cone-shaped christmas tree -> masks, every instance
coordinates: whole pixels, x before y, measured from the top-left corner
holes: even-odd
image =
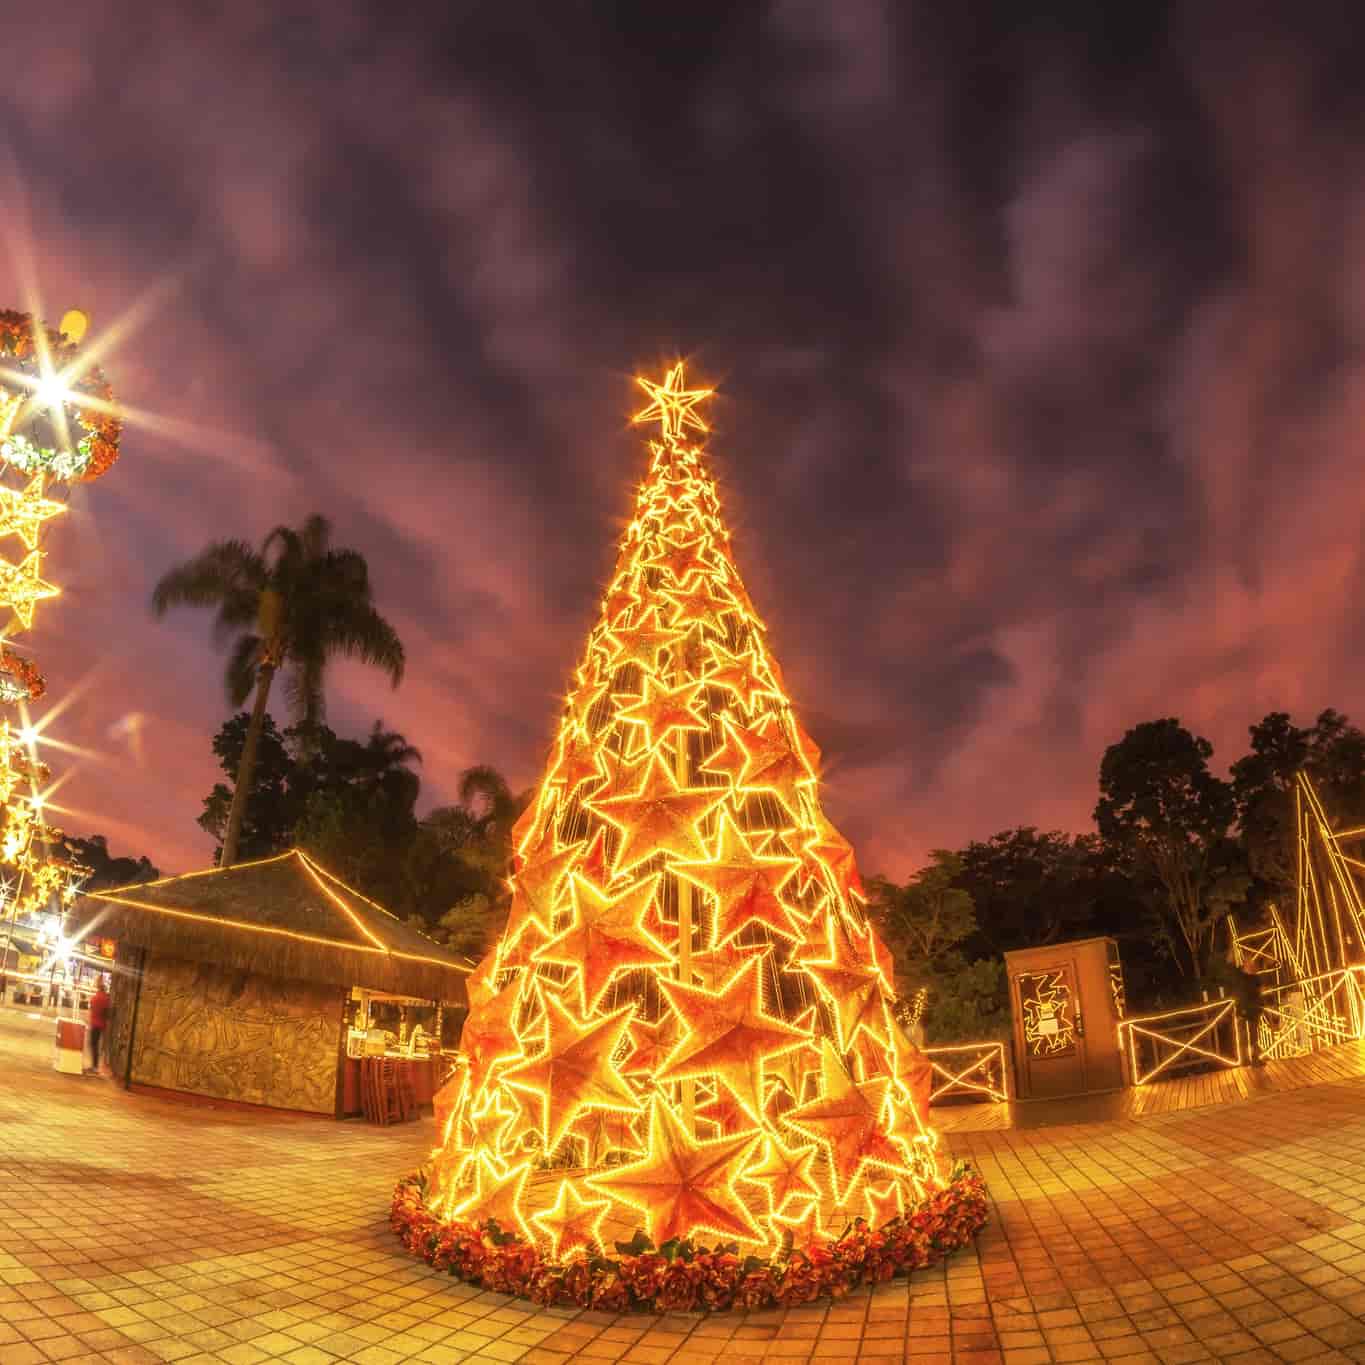
[[[761,1258],[837,1235],[857,1218],[873,1228],[916,1208],[945,1186],[934,1138],[924,1123],[929,1066],[892,1017],[892,964],[867,917],[852,849],[821,811],[817,748],[800,725],[737,569],[698,437],[707,430],[697,408],[709,391],[686,389],[680,364],[659,384],[640,380],[652,401],[635,419],[661,428],[605,600],[568,699],[545,776],[515,833],[513,899],[503,939],[472,976],[460,1067],[437,1099],[443,1141],[421,1183],[426,1212],[439,1225],[484,1225],[534,1244],[545,1261],[624,1241],[736,1246]]]

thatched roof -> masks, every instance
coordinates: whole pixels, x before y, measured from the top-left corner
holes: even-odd
[[[273,858],[173,877],[132,887],[90,893],[81,898],[74,915],[78,927],[66,930],[74,938],[96,933],[160,954],[197,962],[212,962],[276,978],[320,982],[345,988],[356,986],[426,999],[465,1003],[467,965],[327,872],[298,849]]]

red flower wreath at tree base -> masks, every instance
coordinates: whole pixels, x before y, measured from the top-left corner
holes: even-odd
[[[987,1219],[986,1189],[979,1175],[966,1164],[956,1167],[949,1184],[912,1210],[873,1229],[860,1219],[837,1240],[803,1250],[789,1250],[769,1259],[740,1255],[735,1244],[708,1249],[677,1240],[655,1250],[641,1234],[633,1243],[617,1243],[615,1258],[578,1251],[563,1263],[545,1259],[534,1245],[501,1230],[495,1220],[479,1225],[438,1220],[425,1206],[425,1179],[421,1171],[399,1182],[392,1201],[390,1223],[406,1250],[430,1265],[481,1288],[526,1298],[541,1306],[572,1306],[616,1312],[631,1310],[654,1312],[749,1310],[806,1303],[823,1296],[841,1297],[854,1289],[937,1264],[973,1239]]]

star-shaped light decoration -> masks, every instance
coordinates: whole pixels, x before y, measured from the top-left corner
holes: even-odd
[[[647,673],[653,673],[657,667],[658,655],[662,650],[675,646],[686,637],[686,632],[660,624],[658,606],[651,606],[639,621],[627,627],[615,627],[604,635],[604,647],[610,651],[610,666],[617,667],[630,662],[637,664]]]
[[[549,934],[553,927],[558,893],[569,871],[581,859],[584,843],[575,844],[561,850],[554,850],[552,837],[548,842],[549,848],[542,847],[522,865],[513,877],[513,892],[505,934],[508,941],[518,938],[530,920],[545,934]]]
[[[709,579],[703,578],[689,588],[664,594],[674,606],[674,611],[668,622],[669,627],[681,630],[691,630],[697,627],[706,627],[723,636],[726,632],[725,615],[739,609],[736,601],[726,592],[717,592]]]
[[[768,1195],[770,1214],[782,1214],[791,1200],[819,1199],[820,1191],[815,1178],[814,1165],[819,1149],[814,1144],[792,1148],[786,1147],[775,1135],[769,1134],[765,1137],[761,1158],[744,1170],[744,1179],[762,1186]]]
[[[722,687],[731,693],[746,711],[751,709],[756,696],[777,696],[774,684],[761,672],[756,655],[752,650],[742,654],[732,654],[716,641],[708,641],[713,663],[703,680],[709,685]]]
[[[835,1016],[841,1050],[850,1050],[859,1032],[865,1032],[879,1045],[890,1048],[889,1022],[880,972],[859,957],[834,917],[830,915],[824,925],[824,955],[818,959],[802,953],[803,965],[816,982]]]
[[[862,924],[850,923],[848,927],[851,940],[858,955],[863,961],[876,968],[881,976],[885,988],[889,994],[896,995],[896,979],[894,958],[870,921]]]
[[[592,735],[591,716],[599,701],[607,694],[609,684],[605,681],[592,680],[577,688],[566,700],[566,720],[583,735]]]
[[[565,799],[571,798],[585,782],[596,779],[591,790],[600,785],[603,775],[597,757],[596,746],[574,726],[570,725],[561,733],[556,763],[547,779],[547,784],[561,785]]]
[[[480,1153],[476,1167],[477,1178],[475,1190],[452,1211],[454,1217],[482,1224],[494,1219],[502,1231],[518,1233],[528,1241],[533,1241],[533,1232],[523,1216],[521,1206],[525,1185],[532,1168],[529,1159],[501,1174],[487,1154]]]
[[[585,1109],[596,1108],[636,1111],[640,1108],[633,1092],[612,1064],[612,1058],[634,1012],[631,1005],[597,1020],[575,1016],[556,996],[541,991],[545,1006],[547,1045],[543,1051],[502,1073],[504,1084],[533,1096],[541,1110],[539,1125],[546,1155],[552,1155],[571,1126]]]
[[[592,1109],[584,1112],[572,1125],[571,1134],[581,1139],[585,1148],[585,1164],[590,1168],[597,1168],[605,1164],[606,1157],[613,1152],[625,1152],[633,1155],[641,1153],[644,1145],[639,1132],[642,1114],[600,1109]]]
[[[514,851],[513,864],[516,869],[552,836],[551,829],[559,795],[557,790],[549,786],[543,786],[539,794],[523,811],[513,826],[510,835],[511,846]]]
[[[816,779],[789,741],[778,716],[769,713],[753,726],[741,726],[727,713],[722,716],[726,740],[700,765],[704,771],[726,776],[738,792],[769,791],[777,796],[793,817],[801,819],[803,809],[802,794]]]
[[[60,590],[40,577],[42,552],[34,549],[17,565],[0,558],[0,603],[9,607],[24,630],[32,627],[36,602],[59,595]]]
[[[720,946],[692,953],[689,964],[691,972],[699,978],[701,986],[712,991],[717,991],[754,958],[763,958],[772,951],[772,943],[755,943],[741,944],[734,938]]]
[[[822,1214],[822,1200],[814,1199],[807,1202],[789,1214],[771,1214],[768,1221],[779,1242],[787,1235],[791,1235],[793,1248],[802,1250],[831,1240],[832,1234],[825,1226]]]
[[[781,936],[794,941],[800,933],[780,893],[799,865],[795,859],[759,856],[726,811],[719,816],[716,852],[705,861],[676,863],[675,873],[713,895],[715,908],[711,942],[720,947],[754,921]]]
[[[675,687],[669,687],[647,675],[644,679],[642,693],[637,697],[626,695],[617,698],[618,702],[628,703],[618,707],[617,720],[643,729],[645,747],[653,750],[677,732],[704,732],[709,726],[697,712],[696,707],[703,688],[701,683],[685,682]]]
[[[708,1123],[714,1131],[711,1135],[730,1136],[753,1130],[753,1120],[744,1107],[725,1086],[719,1085],[695,1106],[695,1116],[698,1121]]]
[[[677,1047],[679,1022],[676,1014],[669,1008],[658,1019],[652,1022],[637,1018],[632,1021],[629,1031],[631,1051],[620,1064],[620,1070],[627,1075],[654,1075],[667,1057]]]
[[[609,591],[604,600],[604,619],[608,627],[614,627],[627,612],[639,605],[640,600],[637,593],[635,579],[628,581],[620,582]]]
[[[471,1008],[463,1027],[460,1042],[461,1050],[468,1059],[471,1088],[476,1095],[499,1063],[516,1060],[522,1055],[522,1047],[513,1024],[520,1001],[520,986],[514,981],[479,1005]]]
[[[820,1143],[829,1157],[835,1203],[845,1205],[856,1183],[868,1167],[877,1167],[898,1175],[906,1168],[902,1155],[888,1135],[890,1081],[884,1078],[860,1084],[855,1083],[827,1038],[822,1041],[822,1095],[785,1113],[782,1122],[810,1140]]]
[[[718,992],[663,979],[657,983],[681,1020],[681,1041],[656,1074],[656,1080],[664,1082],[714,1074],[735,1096],[757,1124],[763,1110],[763,1062],[806,1043],[810,1035],[763,1010],[761,964],[755,958]]]
[[[685,588],[689,580],[696,574],[708,575],[715,572],[709,549],[709,537],[702,535],[682,545],[672,539],[665,539],[658,552],[648,562],[650,567],[660,568],[667,571],[679,588]]]
[[[869,1213],[868,1218],[869,1226],[876,1229],[904,1213],[904,1194],[899,1181],[893,1179],[884,1185],[874,1186],[869,1182],[864,1182],[864,1196]]]
[[[500,1156],[508,1128],[518,1116],[518,1110],[504,1102],[504,1094],[501,1088],[497,1088],[484,1097],[482,1104],[469,1110],[467,1121],[473,1135],[474,1144],[494,1156]]]
[[[509,927],[502,940],[502,955],[499,961],[500,971],[533,966],[536,952],[549,941],[550,935],[534,917],[526,916],[516,927],[514,933]]]
[[[813,1072],[819,1072],[821,1064],[821,1050],[815,1043],[813,1038],[817,1016],[816,1006],[812,1005],[792,1022],[794,1026],[812,1035],[812,1041],[804,1047],[785,1052],[771,1062],[766,1071],[774,1083],[768,1106],[770,1111],[775,1108],[774,1101],[780,1088],[789,1097],[789,1101],[798,1104],[804,1099],[806,1077]]]
[[[758,1130],[708,1141],[693,1140],[669,1105],[657,1094],[651,1102],[647,1156],[638,1162],[590,1175],[586,1183],[639,1211],[656,1246],[699,1233],[726,1240],[760,1243],[766,1240],[735,1187],[759,1135]]]
[[[639,788],[631,794],[590,800],[586,806],[621,831],[621,839],[616,861],[616,872],[622,872],[659,853],[685,861],[702,861],[708,856],[700,823],[727,798],[724,791],[716,788],[681,788],[667,763],[656,752],[646,763]]]
[[[497,994],[496,979],[500,969],[498,964],[499,948],[494,946],[480,961],[466,978],[466,992],[471,1011],[483,1005]]]
[[[846,903],[854,896],[866,900],[865,894],[852,846],[822,814],[816,820],[817,834],[803,845],[803,851],[826,871]]]
[[[708,428],[695,409],[698,404],[711,396],[714,391],[710,389],[687,390],[684,375],[684,364],[680,361],[668,371],[662,384],[637,376],[636,383],[651,398],[649,405],[632,416],[632,423],[659,420],[665,441],[681,440],[686,430],[691,429],[704,433]]]
[[[43,524],[49,519],[68,512],[65,504],[45,497],[45,476],[40,473],[34,477],[22,491],[0,486],[0,537],[13,534],[18,536],[30,551],[36,549]]]
[[[534,961],[566,965],[577,971],[580,1007],[587,1014],[596,1010],[617,972],[638,968],[673,967],[673,955],[647,931],[643,924],[644,914],[655,898],[659,884],[658,876],[644,879],[612,895],[575,872],[570,881],[574,917],[569,927],[534,952]]]
[[[570,1179],[563,1179],[560,1184],[554,1205],[548,1209],[532,1215],[532,1221],[549,1242],[551,1257],[556,1260],[563,1260],[580,1248],[594,1249],[602,1247],[601,1224],[611,1207],[611,1200],[585,1200]]]
[[[585,879],[598,886],[606,886],[610,879],[610,871],[607,853],[607,833],[605,828],[600,826],[589,843],[581,865],[578,870]]]

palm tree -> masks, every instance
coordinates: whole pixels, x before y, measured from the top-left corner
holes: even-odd
[[[423,762],[420,750],[409,743],[401,733],[384,729],[382,720],[376,720],[361,752],[366,783],[377,792],[401,804],[405,801],[409,807],[415,802],[420,785],[419,779],[408,765]]]
[[[259,552],[242,540],[217,541],[164,575],[153,590],[152,608],[159,617],[175,605],[216,608],[215,636],[223,645],[234,636],[224,676],[230,705],[239,709],[254,690],[255,694],[219,864],[226,868],[236,860],[244,810],[254,771],[257,746],[274,677],[283,670],[290,709],[305,734],[319,726],[325,713],[324,678],[328,663],[338,655],[359,659],[384,670],[396,688],[404,673],[404,649],[392,625],[374,609],[366,559],[357,551],[331,548],[331,522],[314,514],[298,529],[279,525],[265,537]]]

